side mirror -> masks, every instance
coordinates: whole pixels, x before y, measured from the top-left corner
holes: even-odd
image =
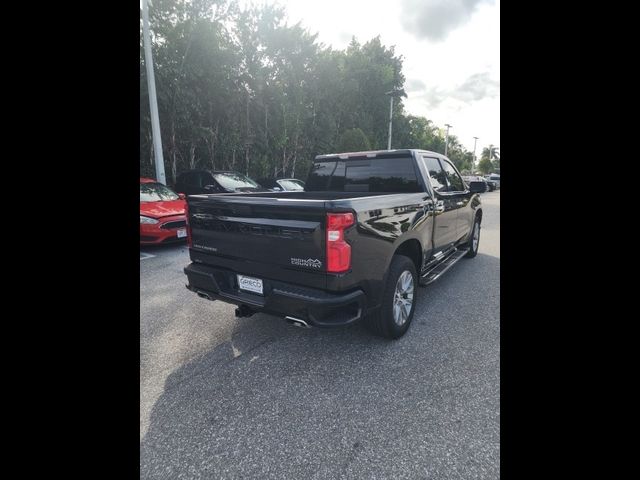
[[[487,187],[485,183],[481,182],[472,182],[469,186],[469,188],[470,192],[475,193],[483,193],[486,191]]]
[[[179,199],[184,200],[186,199],[186,195],[183,193],[178,193]]]

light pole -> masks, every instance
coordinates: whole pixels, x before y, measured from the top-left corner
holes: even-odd
[[[142,0],[143,8],[143,33],[145,57],[145,63],[146,67],[152,128],[153,144],[155,160],[156,178],[159,182],[166,185],[166,178],[165,173],[160,129],[156,93],[153,64],[150,37],[149,29],[148,4],[148,0]]]
[[[407,96],[403,89],[396,89],[385,93],[386,96],[387,94],[390,98],[390,109],[389,120],[388,139],[388,143],[387,150],[391,150],[392,126],[393,101],[394,97],[407,97]]]
[[[477,141],[479,137],[473,137],[474,139],[473,159],[472,171],[475,170],[476,156],[476,147]]]
[[[446,128],[447,127],[445,139],[445,150],[444,155],[447,156],[448,146],[448,142],[449,128],[450,128],[453,126],[449,124],[445,124]]]

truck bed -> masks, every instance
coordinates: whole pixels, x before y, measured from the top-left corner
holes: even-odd
[[[387,248],[384,244],[403,234],[403,223],[417,211],[422,212],[421,203],[427,198],[425,193],[399,194],[360,192],[269,192],[265,193],[241,193],[194,195],[188,196],[188,206],[192,245],[190,251],[191,261],[231,269],[241,274],[255,275],[281,281],[290,281],[304,287],[338,290],[355,286],[355,279],[345,274],[326,274],[326,221],[328,213],[353,212],[356,224],[346,232],[346,239],[356,245],[358,236],[360,246],[353,250],[353,264],[363,264],[359,270],[367,272],[371,269],[385,270],[380,263],[388,259],[381,253]],[[367,258],[362,257],[367,252]]]

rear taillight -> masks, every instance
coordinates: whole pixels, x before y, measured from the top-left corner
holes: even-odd
[[[187,201],[185,201],[185,218],[187,234],[187,244],[188,248],[192,248],[192,232],[189,220],[189,206]]]
[[[350,269],[351,265],[351,247],[344,239],[344,231],[354,224],[354,217],[353,213],[327,213],[327,220],[326,247],[326,256],[327,272],[334,273],[344,272]]]

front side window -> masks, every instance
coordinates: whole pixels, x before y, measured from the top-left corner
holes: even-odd
[[[146,202],[169,201],[177,200],[179,196],[165,185],[158,183],[140,183],[140,202]]]
[[[449,185],[449,192],[460,192],[465,190],[465,186],[463,181],[459,174],[455,170],[453,166],[447,161],[443,160],[441,163],[446,174]]]
[[[442,169],[439,162],[436,158],[430,157],[423,157],[428,171],[433,189],[437,192],[446,192],[448,187],[445,173]]]

